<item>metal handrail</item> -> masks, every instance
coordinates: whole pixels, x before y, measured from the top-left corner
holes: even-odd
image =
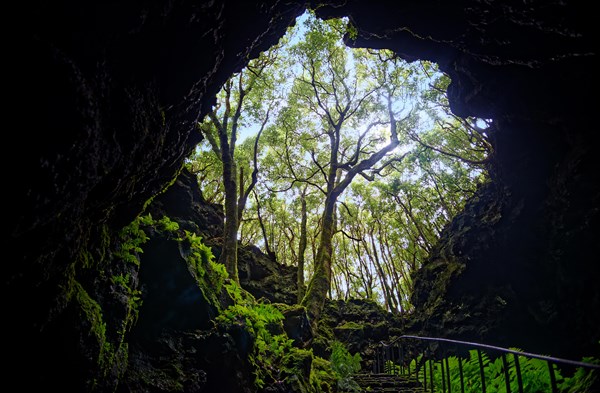
[[[519,356],[547,361],[549,373],[553,393],[558,393],[557,383],[553,365],[559,364],[600,370],[600,365],[520,351],[486,344],[444,338],[416,336],[412,335],[404,335],[396,338],[388,343],[380,342],[381,350],[376,349],[376,359],[374,364],[375,372],[385,372],[385,367],[388,361],[394,362],[394,344],[396,344],[401,340],[406,339],[448,343],[461,345],[476,349],[479,363],[482,392],[486,393],[486,388],[484,368],[481,352],[482,349],[490,350],[500,352],[504,368],[504,377],[506,385],[506,392],[511,393],[508,367],[508,363],[506,359],[506,354],[512,354],[514,358],[514,366],[516,370],[518,389],[519,393],[523,393],[523,385],[521,371],[518,358]],[[442,381],[442,392],[446,392],[446,384],[450,393],[450,370],[447,357],[445,357],[445,371],[444,368],[444,360],[441,361]],[[433,367],[430,359],[429,367],[430,391],[434,392]],[[461,392],[464,393],[463,371],[461,358],[459,356],[459,365]],[[427,390],[427,359],[423,367],[423,387]],[[404,359],[403,347],[398,347],[398,354],[400,359]],[[400,364],[400,372],[404,373],[403,364]],[[419,366],[417,366],[417,380],[419,372]]]

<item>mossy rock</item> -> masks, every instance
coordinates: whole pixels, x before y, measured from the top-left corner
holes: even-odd
[[[334,328],[333,331],[336,338],[340,341],[347,343],[356,343],[365,340],[366,336],[365,330],[365,326],[354,322],[346,322],[344,324]]]
[[[314,334],[307,312],[306,308],[300,305],[288,305],[280,303],[274,303],[273,305],[279,309],[284,316],[283,329],[290,339],[294,340],[294,346],[300,348],[304,348],[313,340]]]
[[[329,339],[323,336],[319,335],[312,340],[311,347],[315,356],[324,358],[328,358],[331,354],[330,343],[334,338]]]
[[[334,391],[332,387],[334,387],[337,385],[337,381],[335,373],[333,370],[329,361],[317,356],[315,356],[312,363],[312,367],[310,381],[311,385],[316,392],[321,393],[329,393]]]
[[[296,348],[292,348],[283,358],[283,365],[285,369],[286,374],[292,375],[296,375],[308,381],[310,377],[312,366],[313,359],[313,355],[312,351],[308,350],[300,349]]]
[[[350,321],[336,327],[335,330],[344,329],[359,330],[363,330],[365,327],[365,325]]]

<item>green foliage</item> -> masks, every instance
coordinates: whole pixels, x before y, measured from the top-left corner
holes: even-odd
[[[190,249],[190,253],[187,258],[193,273],[201,289],[204,293],[206,298],[209,292],[214,295],[220,293],[228,276],[225,266],[214,261],[214,256],[210,247],[204,244],[201,237],[193,233],[186,230],[183,237],[177,240],[189,243]],[[210,302],[216,305],[219,303],[215,298]],[[210,287],[210,291],[206,290]]]
[[[346,33],[351,40],[356,40],[358,37],[358,31],[355,25],[350,22],[348,22],[346,26]]]
[[[330,358],[331,366],[337,377],[337,385],[340,390],[346,392],[356,392],[360,391],[360,388],[356,382],[352,379],[352,375],[361,370],[361,358],[358,353],[351,355],[342,342],[334,341],[331,346],[332,353]]]
[[[126,262],[139,266],[139,261],[138,254],[143,252],[141,245],[142,245],[149,240],[144,231],[140,227],[140,225],[145,225],[144,223],[148,221],[148,217],[140,216],[133,221],[119,232],[118,235],[120,242],[119,248],[113,252],[114,256],[119,258]]]
[[[169,217],[167,216],[163,216],[160,220],[156,221],[155,220],[155,225],[159,225],[157,226],[164,231],[171,232],[175,232],[179,230],[179,226],[177,222],[171,221]],[[150,214],[147,215],[150,216]]]
[[[231,288],[238,285],[231,281],[226,287],[230,294],[234,293],[234,299],[240,302],[230,306],[221,313],[215,320],[217,327],[227,331],[233,328],[241,328],[247,331],[254,339],[254,345],[249,355],[249,360],[254,370],[256,388],[261,389],[267,383],[279,380],[280,374],[284,364],[284,357],[289,364],[289,358],[297,349],[292,347],[292,340],[283,333],[282,321],[284,317],[276,307],[270,304],[259,303],[249,297],[244,298],[241,294],[241,290]]]
[[[112,284],[121,286],[128,299],[127,315],[124,319],[124,323],[119,331],[121,338],[124,339],[125,333],[130,329],[131,329],[137,320],[139,314],[139,310],[142,304],[141,291],[135,287],[130,274],[124,275],[120,274],[111,277]]]
[[[528,358],[520,356],[519,361],[524,392],[542,392],[551,391],[551,382],[548,364],[545,360]],[[571,393],[588,391],[597,378],[597,372],[579,367],[572,376],[563,375],[561,370],[554,364],[553,369],[560,392]],[[484,371],[486,391],[492,393],[506,393],[506,387],[504,365],[501,357],[490,359],[486,353],[482,353],[482,359],[484,366]],[[468,358],[462,360],[463,375],[465,392],[470,393],[481,392],[482,386],[477,350],[470,350]],[[457,356],[452,356],[447,358],[450,371],[450,386],[452,391],[460,391],[460,381],[459,362]],[[508,368],[510,390],[513,392],[518,391],[518,385],[517,374],[512,354],[506,356]],[[441,363],[434,364],[434,384],[437,391],[443,387]],[[591,358],[584,358],[584,362],[599,364],[599,361]],[[395,366],[389,366],[391,370]],[[421,372],[420,376],[421,380],[423,376]]]
[[[579,367],[571,377],[562,379],[564,380],[558,384],[561,392],[566,393],[574,393],[591,391],[592,387],[596,386],[599,381],[598,370],[591,370]],[[600,365],[600,359],[589,357],[584,357],[581,361],[588,363]]]
[[[314,357],[312,365],[310,384],[317,393],[328,393],[332,392],[337,383],[336,373],[334,372],[330,361],[318,357]]]
[[[214,321],[217,329],[227,332],[242,329],[253,337],[253,344],[247,357],[253,370],[255,387],[260,390],[273,383],[283,383],[292,386],[301,386],[299,391],[303,391],[319,393],[330,393],[336,391],[335,387],[354,387],[350,378],[350,374],[360,369],[360,355],[351,356],[339,342],[334,350],[335,354],[336,370],[332,366],[332,362],[313,356],[312,350],[299,349],[293,346],[293,340],[289,339],[283,328],[283,321],[284,317],[281,311],[289,308],[285,305],[264,303],[259,302],[231,279],[224,286],[234,304],[225,309]]]

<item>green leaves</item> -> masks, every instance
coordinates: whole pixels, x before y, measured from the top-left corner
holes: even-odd
[[[216,327],[225,331],[235,328],[241,328],[247,331],[254,339],[254,343],[249,355],[249,360],[254,370],[256,388],[263,388],[266,383],[272,383],[280,378],[280,374],[284,367],[284,359],[298,349],[292,347],[292,341],[283,331],[283,314],[273,305],[258,302],[253,298],[242,289],[232,281],[225,286],[236,303],[224,310],[215,320]]]
[[[548,362],[544,360],[519,356],[519,362],[524,392],[548,392],[552,391]],[[590,389],[597,377],[596,371],[578,368],[572,376],[564,376],[559,368],[554,363],[553,368],[559,391],[567,393],[585,392]],[[486,389],[490,393],[506,393],[505,366],[501,356],[491,360],[487,354],[482,352]],[[478,393],[482,391],[482,386],[479,361],[476,350],[470,350],[468,358],[462,360],[464,387],[466,393]],[[447,358],[450,371],[450,391],[461,391],[459,364],[457,356],[452,356]],[[510,391],[515,392],[519,391],[518,386],[517,374],[513,354],[506,354]],[[443,385],[441,363],[437,362],[434,367],[434,380],[435,390],[441,390]],[[600,364],[597,359],[585,358],[582,360],[589,363]]]
[[[475,119],[460,119],[451,114],[445,92],[451,80],[429,62],[406,63],[390,50],[349,49],[343,42],[344,34],[354,37],[359,33],[346,19],[320,20],[308,13],[288,34],[277,47],[252,60],[248,68],[233,76],[219,95],[213,118],[207,118],[199,127],[207,135],[212,134],[213,142],[206,140],[189,160],[188,165],[198,177],[205,198],[210,202],[223,203],[225,199],[225,173],[219,154],[214,154],[220,146],[219,125],[224,125],[230,142],[236,110],[241,108],[237,122],[240,136],[233,153],[238,192],[250,183],[254,154],[253,137],[241,142],[242,136],[257,130],[268,110],[270,115],[261,137],[257,156],[258,180],[246,205],[238,232],[243,244],[253,243],[276,255],[279,263],[298,264],[300,237],[300,190],[306,190],[307,220],[306,276],[313,274],[323,223],[326,194],[337,198],[334,227],[332,259],[334,297],[365,297],[378,300],[391,311],[411,311],[412,274],[423,262],[441,232],[485,178],[485,158],[492,152],[485,130],[477,128]],[[394,133],[398,143],[378,156],[373,156],[391,142]],[[352,170],[371,158],[369,165]]]
[[[360,371],[361,367],[360,363],[362,359],[358,353],[351,355],[346,348],[341,342],[334,341],[331,346],[331,350],[332,352],[330,358],[331,367],[337,375],[338,388],[342,391],[347,392],[359,392],[360,388],[356,382],[352,379],[352,375]]]
[[[126,262],[139,266],[140,263],[137,254],[143,252],[141,245],[142,245],[149,240],[144,231],[140,227],[140,225],[147,225],[148,220],[152,218],[149,216],[140,216],[133,221],[119,232],[119,237],[120,243],[117,250],[113,252],[113,255],[121,259]]]

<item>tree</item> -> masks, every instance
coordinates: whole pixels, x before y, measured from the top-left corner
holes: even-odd
[[[304,129],[290,128],[283,119],[282,127],[287,128],[285,134],[296,133],[295,155],[305,163],[301,165],[287,161],[293,182],[301,182],[309,184],[321,191],[324,197],[324,204],[321,216],[321,230],[313,268],[313,274],[302,302],[315,322],[319,319],[326,298],[331,289],[332,277],[333,238],[336,232],[335,214],[338,200],[357,175],[371,179],[394,161],[399,161],[402,157],[390,155],[399,144],[398,127],[409,120],[408,114],[401,121],[396,119],[402,108],[398,109],[396,101],[402,90],[400,79],[405,76],[386,67],[377,66],[375,61],[367,51],[358,51],[356,60],[349,57],[341,42],[339,33],[343,26],[339,19],[320,23],[309,19],[305,39],[297,44],[292,53],[300,66],[292,90],[293,106],[306,108],[304,116],[310,117],[312,121],[303,123]],[[300,176],[293,168],[299,166],[310,168]],[[388,135],[386,142],[383,135],[386,131]],[[375,80],[367,78],[376,75]]]
[[[450,80],[427,62],[404,63],[388,51],[352,50],[340,43],[345,23],[339,20],[324,22],[309,17],[307,23],[289,39],[296,44],[278,48],[279,57],[273,69],[265,69],[260,76],[284,73],[289,77],[279,88],[282,106],[269,112],[269,120],[261,127],[274,94],[247,88],[247,79],[242,79],[243,90],[247,91],[239,119],[246,124],[254,123],[261,139],[249,138],[235,148],[238,231],[242,244],[256,244],[280,263],[298,266],[298,301],[307,306],[315,322],[326,296],[346,299],[356,297],[376,300],[393,312],[411,312],[412,273],[420,267],[444,227],[462,207],[466,198],[474,193],[476,186],[485,176],[485,167],[490,149],[486,133],[474,119],[462,119],[451,115],[444,92]],[[213,150],[200,152],[213,156],[193,164],[211,202],[225,201],[222,161]],[[235,117],[239,80],[234,78],[230,84],[231,120]],[[214,113],[223,124],[226,93],[224,89]],[[213,138],[218,145],[220,140],[215,130]],[[243,71],[248,78],[252,69]]]
[[[258,177],[258,150],[260,137],[268,122],[275,103],[274,94],[274,75],[271,68],[277,60],[277,46],[250,62],[246,69],[233,76],[227,81],[219,94],[217,103],[206,119],[198,125],[200,131],[221,163],[224,198],[225,217],[223,243],[220,261],[225,265],[230,277],[239,282],[237,263],[238,231],[243,212],[249,196],[256,184]],[[248,169],[246,165],[239,165],[236,159],[236,144],[240,127],[254,123],[260,127],[254,139],[253,150],[253,166],[249,181],[246,185]]]

